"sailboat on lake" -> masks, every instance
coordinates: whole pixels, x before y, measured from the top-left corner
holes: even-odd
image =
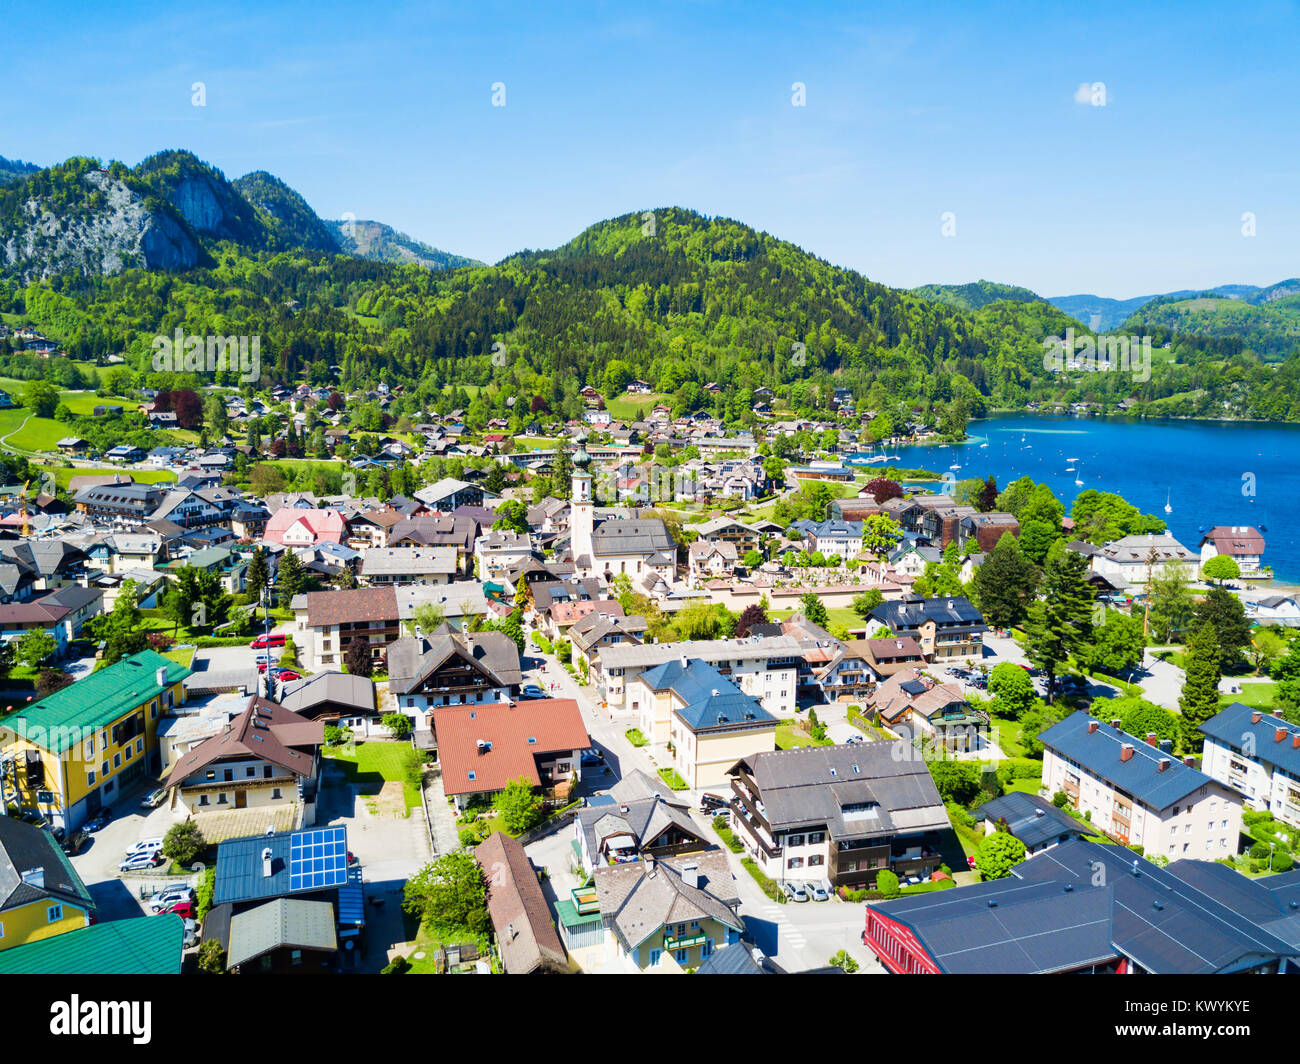
[[[1164,511],[1167,515],[1172,513],[1172,508],[1170,502],[1170,497],[1171,493],[1167,490],[1167,498],[1166,503],[1164,507]]]

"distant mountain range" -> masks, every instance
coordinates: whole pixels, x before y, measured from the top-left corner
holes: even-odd
[[[966,310],[977,310],[999,301],[1046,302],[1070,316],[1084,328],[1099,333],[1118,331],[1129,333],[1153,331],[1240,340],[1242,348],[1264,357],[1286,356],[1300,344],[1300,277],[1265,286],[1229,284],[1203,291],[1186,290],[1121,300],[1087,294],[1043,298],[1028,289],[983,280],[962,285],[926,285],[912,289],[913,294]]]
[[[25,283],[66,273],[112,275],[132,267],[177,271],[212,265],[216,245],[227,241],[253,251],[279,252],[297,248],[393,263],[409,263],[437,270],[478,264],[473,260],[443,252],[375,221],[358,223],[352,233],[342,232],[342,224],[323,221],[297,192],[268,172],[257,171],[229,182],[220,171],[186,151],[163,151],[130,168],[117,161],[103,167],[98,160],[80,157],[46,168],[0,157],[0,271]]]

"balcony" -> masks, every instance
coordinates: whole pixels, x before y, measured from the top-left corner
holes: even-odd
[[[767,857],[776,857],[781,855],[783,849],[775,843],[764,824],[745,807],[739,799],[734,799],[730,805],[731,810],[737,819],[744,823],[747,835],[754,839]]]
[[[696,932],[683,936],[664,935],[664,949],[671,951],[701,945],[708,940],[708,935],[702,932]]]

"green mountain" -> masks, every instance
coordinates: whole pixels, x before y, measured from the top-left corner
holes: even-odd
[[[1027,288],[996,283],[981,279],[977,282],[960,285],[948,285],[932,284],[910,289],[913,293],[923,298],[938,301],[965,310],[977,310],[999,300],[1008,300],[1016,302],[1030,302],[1041,301],[1041,297]]]
[[[1118,331],[1128,334],[1151,334],[1161,341],[1178,337],[1193,336],[1220,342],[1220,349],[1231,353],[1242,352],[1266,359],[1283,358],[1300,350],[1300,280],[1293,279],[1265,288],[1258,288],[1243,297],[1232,298],[1211,292],[1193,295],[1189,298],[1174,296],[1159,297],[1145,304],[1123,322]]]
[[[278,178],[264,171],[255,171],[235,180],[233,187],[255,210],[269,236],[271,246],[278,250],[296,248],[332,252],[340,251],[340,244],[329,228],[313,211],[302,196]]]
[[[435,270],[485,265],[479,261],[439,250],[379,222],[371,220],[344,221],[324,220],[326,225],[344,253],[380,262],[416,265]]]
[[[1141,308],[1155,300],[1177,301],[1200,295],[1216,296],[1253,302],[1266,302],[1268,293],[1296,282],[1282,282],[1281,286],[1266,288],[1241,284],[1226,284],[1207,291],[1183,290],[1156,295],[1150,295],[1121,300],[1087,294],[1051,297],[1047,300],[1078,321],[1100,332],[1110,332],[1134,316]]]

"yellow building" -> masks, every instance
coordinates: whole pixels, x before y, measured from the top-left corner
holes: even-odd
[[[651,742],[656,759],[671,765],[691,789],[726,787],[729,782],[726,770],[745,757],[774,750],[778,721],[754,696],[744,693],[729,676],[722,674],[713,665],[697,659],[670,661],[644,673],[639,680],[645,691],[641,720],[643,733]]]
[[[0,952],[88,926],[94,906],[88,891],[48,831],[6,816],[0,816]]]
[[[158,777],[162,767],[157,738],[157,721],[170,707],[184,701],[183,681],[191,671],[148,649],[101,669],[32,705],[0,719],[0,787],[5,803],[40,810],[53,825],[72,831],[105,806],[112,805],[129,786],[145,776]]]

